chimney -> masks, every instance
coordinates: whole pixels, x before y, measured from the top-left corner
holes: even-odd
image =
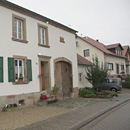
[[[99,42],[98,38],[96,41]]]

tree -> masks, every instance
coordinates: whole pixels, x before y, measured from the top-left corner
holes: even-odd
[[[93,64],[91,66],[87,67],[86,74],[87,72],[87,77],[86,77],[90,83],[92,83],[94,90],[96,90],[98,93],[99,90],[99,86],[100,88],[99,83],[100,83],[105,81],[108,76],[108,68],[107,70],[106,65],[103,65],[103,62],[100,68],[98,57],[96,56],[97,57],[93,58]]]

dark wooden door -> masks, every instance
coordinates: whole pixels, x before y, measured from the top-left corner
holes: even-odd
[[[44,64],[45,63],[41,62],[41,78],[42,90],[45,90],[45,85],[44,72]]]

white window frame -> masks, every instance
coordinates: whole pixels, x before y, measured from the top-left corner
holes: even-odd
[[[40,44],[45,45],[46,45],[46,29],[40,26],[39,28],[40,40]]]
[[[19,78],[17,80],[16,78],[15,76],[15,81],[16,79],[17,81],[20,77],[20,68],[19,61],[23,62],[22,63],[22,72],[23,82],[24,80],[25,75],[24,71],[25,67],[24,69],[24,61],[25,63],[24,59],[15,59],[16,62],[17,60],[17,66],[15,66],[15,75],[16,73],[16,67],[19,67],[17,68],[18,70],[18,74],[17,72],[18,76],[17,78]]]
[[[23,21],[16,18],[14,18],[14,37],[17,39],[23,40]],[[21,26],[19,28],[19,22]],[[16,27],[16,31],[15,29]],[[20,38],[20,36],[21,36],[21,37]]]
[[[124,65],[122,63],[121,68],[121,70],[124,71],[125,69]]]
[[[118,54],[118,50],[116,50],[116,54]]]
[[[83,73],[79,73],[79,82],[82,82],[82,77]]]
[[[84,50],[84,57],[86,57],[90,56],[90,54],[89,49],[85,49],[87,50]],[[87,56],[86,54],[87,52]],[[86,52],[86,53],[85,54],[85,52]]]
[[[113,63],[108,63],[107,66],[108,70],[113,70]]]

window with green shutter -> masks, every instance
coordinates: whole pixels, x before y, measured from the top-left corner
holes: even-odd
[[[0,82],[3,82],[3,57],[0,57]]]
[[[28,57],[18,56],[14,56],[14,58],[8,58],[8,78],[9,76],[8,80],[9,79],[8,81],[10,82],[14,82],[19,84],[26,83],[29,81],[32,81],[32,69],[31,60],[29,59],[26,58]]]

